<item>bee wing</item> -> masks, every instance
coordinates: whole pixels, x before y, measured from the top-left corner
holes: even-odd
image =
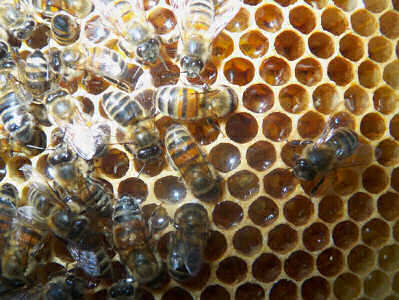
[[[186,5],[188,1],[189,0],[169,0],[170,4],[174,10],[178,28],[179,28],[180,33],[180,37],[181,37],[183,32],[184,32],[185,14]]]
[[[23,223],[34,224],[44,224],[44,220],[37,214],[36,209],[32,206],[23,206],[17,208],[16,219],[17,222],[22,221]]]
[[[202,267],[203,263],[203,249],[201,246],[189,244],[191,245],[187,246],[186,246],[184,259],[184,263],[187,270],[191,276],[193,276],[197,275],[200,271]]]
[[[215,4],[215,18],[209,31],[211,40],[212,40],[226,27],[229,22],[233,19],[240,9],[242,5],[242,0],[214,0]]]

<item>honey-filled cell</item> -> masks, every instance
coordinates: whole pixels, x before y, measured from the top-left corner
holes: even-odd
[[[246,158],[248,165],[258,171],[263,171],[269,168],[273,165],[276,160],[277,155],[274,146],[270,143],[266,141],[259,141],[247,148]]]
[[[238,287],[235,293],[235,299],[238,300],[246,300],[250,299],[257,300],[264,300],[265,298],[265,292],[261,285],[260,285],[256,283],[252,283],[248,282]]]
[[[317,251],[321,250],[327,246],[330,240],[330,234],[329,230],[327,226],[320,222],[317,222],[313,223],[303,231],[302,240],[305,247],[310,251]]]
[[[341,35],[341,34],[347,30],[348,26],[348,21],[344,13],[338,8],[334,7],[330,7],[326,9],[322,12],[321,19],[321,24],[324,30],[325,30],[337,36]]]
[[[243,280],[248,272],[248,268],[246,262],[240,258],[236,256],[231,256],[222,260],[218,265],[216,271],[216,275],[219,280],[224,283],[229,284],[235,284]]]
[[[372,193],[377,194],[382,192],[386,187],[389,183],[389,179],[383,168],[374,165],[369,167],[363,172],[362,177],[362,183],[364,188],[370,193]]]
[[[214,39],[212,43],[211,48],[212,61],[219,63],[231,55],[234,49],[234,43],[230,36],[227,34],[222,32]]]
[[[232,140],[238,143],[246,143],[252,140],[256,136],[258,129],[258,124],[255,118],[251,114],[247,113],[236,113],[229,117],[225,125],[226,131],[227,136]]]
[[[308,86],[312,86],[318,83],[322,78],[322,74],[323,72],[321,66],[318,61],[312,58],[306,58],[301,60],[296,64],[295,71],[295,76],[298,81],[303,84]]]
[[[279,54],[287,59],[291,61],[295,60],[299,58],[304,54],[305,48],[304,43],[302,37],[298,35],[295,31],[282,31],[275,39],[274,48],[277,52]]]
[[[287,169],[277,168],[265,175],[263,179],[264,189],[269,195],[278,199],[282,199],[286,197],[294,191],[296,186],[298,182],[296,178],[291,171]]]
[[[336,275],[341,271],[344,266],[345,261],[343,253],[338,249],[333,247],[325,250],[319,254],[317,258],[316,263],[318,269],[321,274],[327,277],[335,276]]]
[[[232,240],[234,249],[236,249],[239,253],[247,256],[251,256],[258,252],[261,249],[263,241],[262,233],[256,227],[250,226],[246,226],[236,231],[234,235]]]
[[[337,57],[332,60],[329,63],[327,71],[327,74],[330,80],[334,81],[337,85],[342,86],[344,86],[348,84],[352,81],[354,76],[353,71],[353,67],[350,61],[347,60],[341,57]]]
[[[375,33],[378,27],[378,22],[374,15],[365,9],[361,9],[356,11],[351,15],[351,23],[353,30],[357,33],[362,36],[370,36]]]
[[[312,139],[320,135],[323,131],[325,124],[324,118],[318,113],[311,111],[309,111],[301,117],[298,121],[297,130],[301,137],[305,139]]]
[[[278,257],[274,254],[270,253],[263,253],[255,259],[252,265],[252,273],[255,278],[260,281],[265,283],[272,282],[276,280],[280,274],[282,269],[282,263]]]
[[[223,229],[227,229],[231,228],[241,222],[243,218],[243,211],[241,207],[237,204],[231,201],[224,201],[218,203],[214,208],[212,214],[212,218],[215,225]]]
[[[374,108],[378,111],[384,114],[390,114],[396,112],[399,100],[399,97],[396,91],[391,88],[387,86],[383,86],[374,91],[373,100]]]
[[[348,34],[341,38],[341,39],[339,43],[339,48],[341,55],[350,60],[355,62],[359,60],[364,56],[364,51],[365,53],[363,42],[359,36],[352,34]]]
[[[271,199],[264,196],[259,196],[256,200],[252,202],[248,209],[248,216],[252,222],[256,225],[264,227],[273,224],[277,219],[279,215],[279,209],[276,203]]]
[[[313,101],[313,105],[316,110],[324,114],[330,114],[334,112],[339,100],[339,95],[335,86],[330,84],[322,84],[317,87],[313,92],[312,97]]]
[[[388,240],[390,235],[390,228],[388,224],[384,221],[380,219],[376,218],[375,218],[373,219],[372,219],[362,226],[361,232],[362,234],[362,238],[363,242],[372,247],[378,248],[385,244]]]
[[[254,84],[249,87],[244,91],[242,99],[244,106],[249,110],[255,113],[263,113],[267,111],[273,107],[274,103],[274,94],[271,88],[264,84]]]
[[[375,270],[368,275],[363,282],[365,294],[374,299],[387,295],[390,289],[390,280],[387,274],[379,270]]]
[[[285,261],[284,265],[284,269],[287,275],[291,278],[297,281],[300,281],[308,276],[313,271],[314,265],[314,260],[312,255],[305,251],[300,250],[292,253]]]
[[[332,236],[335,246],[342,249],[347,249],[351,247],[358,240],[359,236],[359,229],[357,224],[356,224],[351,221],[345,221],[338,223],[334,228],[332,234]]]
[[[283,85],[288,82],[291,76],[291,72],[290,67],[282,58],[276,57],[271,57],[264,60],[261,64],[259,68],[259,73],[262,79],[267,83],[274,86],[279,86]]]
[[[360,244],[352,248],[347,257],[347,261],[349,269],[353,272],[360,274],[365,274],[371,270],[375,264],[376,260],[375,254],[373,250],[364,244]]]
[[[350,197],[348,201],[347,207],[348,215],[354,220],[360,222],[365,220],[370,217],[374,210],[373,198],[368,194],[363,192],[357,192]]]
[[[206,246],[204,250],[204,256],[207,261],[214,261],[218,259],[223,256],[223,255],[227,249],[227,242],[226,238],[223,234],[218,231],[213,230],[209,232],[209,236],[207,240]]]
[[[334,42],[333,38],[329,35],[323,32],[314,32],[308,39],[308,45],[310,50],[313,54],[319,58],[326,59],[330,57],[334,54],[335,50]]]
[[[309,102],[309,97],[305,89],[299,85],[293,84],[288,86],[287,86],[280,90],[279,97],[280,104],[287,112],[294,113],[299,113],[306,109]]]
[[[373,37],[368,43],[368,52],[369,58],[377,62],[381,63],[386,61],[392,56],[393,52],[393,46],[391,41],[383,36],[376,36],[378,37]]]
[[[361,279],[357,276],[355,274],[349,273],[343,273],[335,279],[333,288],[334,294],[337,298],[338,299],[355,299],[360,295],[361,289]]]
[[[320,276],[314,276],[304,281],[302,285],[301,292],[303,299],[306,300],[320,299],[321,300],[328,299],[329,295],[330,295],[331,289],[329,282],[324,278]]]
[[[228,178],[227,181],[228,190],[232,196],[240,200],[248,200],[254,197],[258,193],[260,188],[259,181],[258,177],[253,173],[247,170],[242,170],[237,172]]]
[[[379,213],[384,219],[388,221],[392,221],[396,220],[399,216],[399,194],[390,191],[386,193],[381,195],[377,200],[377,208]]]
[[[398,77],[399,71],[399,60],[394,60],[394,61],[385,66],[384,70],[383,71],[383,78],[386,83],[394,89],[399,89],[399,81]]]
[[[166,176],[159,179],[154,183],[154,192],[156,197],[162,201],[171,202],[169,203],[174,203],[182,201],[185,197],[187,192],[185,185],[175,176]]]
[[[277,6],[270,4],[268,4],[258,8],[255,13],[255,21],[258,27],[268,32],[276,32],[280,30],[284,19],[283,16],[282,11]]]
[[[369,96],[365,89],[357,85],[353,85],[346,90],[344,94],[344,98],[345,106],[350,112],[356,115],[360,115],[364,113],[370,105],[369,100],[370,102]]]
[[[246,59],[242,58],[233,58],[225,63],[224,68],[224,75],[227,80],[231,83],[235,85],[243,86],[249,83],[253,80],[255,74],[255,70],[254,66],[252,62]]]
[[[120,178],[124,176],[127,172],[129,168],[129,160],[126,154],[123,152],[117,149],[112,149],[108,151],[107,151],[106,155],[101,159],[101,169],[104,173],[106,175],[111,178]]]
[[[247,9],[246,9],[242,7],[230,22],[226,25],[225,29],[231,32],[241,32],[248,28],[249,24],[250,14]]]
[[[381,15],[379,19],[379,24],[380,32],[388,38],[392,40],[393,39],[395,39],[399,37],[399,12],[390,10]]]
[[[399,247],[397,244],[394,244],[383,247],[379,252],[379,256],[378,261],[380,267],[384,270],[388,272],[392,272],[398,270],[399,266]]]
[[[271,290],[270,291],[269,299],[271,300],[288,299],[298,299],[298,288],[296,284],[293,281],[285,279],[281,279],[281,280],[274,284]]]
[[[251,58],[258,58],[264,56],[267,51],[268,51],[269,45],[268,39],[259,31],[258,30],[254,30],[246,33],[241,36],[239,42],[239,46],[242,53],[247,56]]]
[[[274,251],[281,253],[287,253],[296,247],[298,242],[298,235],[297,231],[290,226],[286,224],[279,224],[272,229],[268,234],[267,239],[267,243],[270,248]]]
[[[380,83],[381,79],[381,71],[379,66],[374,63],[370,61],[364,61],[359,65],[358,70],[358,75],[359,83],[364,87],[369,88],[373,88],[377,86]]]
[[[314,14],[312,10],[309,8],[305,6],[298,6],[290,10],[289,15],[289,19],[292,26],[299,31],[304,34],[309,34],[313,30],[316,25],[316,19]]]
[[[313,204],[310,199],[300,195],[297,195],[284,204],[284,215],[287,220],[292,223],[296,226],[306,225],[311,217],[312,217],[314,212],[314,208]]]
[[[219,285],[208,285],[202,293],[201,292],[200,300],[230,300],[230,295],[228,291],[223,287]]]
[[[386,167],[393,166],[397,165],[399,161],[398,152],[399,154],[399,144],[395,141],[391,139],[385,139],[378,144],[375,149],[375,156],[379,164]]]
[[[273,141],[277,142],[286,140],[289,136],[291,132],[292,128],[292,122],[290,118],[285,114],[278,112],[274,112],[265,117],[263,121],[262,128],[263,133],[265,137],[270,139]]]
[[[239,151],[236,146],[228,143],[220,143],[212,148],[208,155],[208,159],[217,170],[221,172],[229,172],[233,170],[239,166],[241,162],[241,156]]]

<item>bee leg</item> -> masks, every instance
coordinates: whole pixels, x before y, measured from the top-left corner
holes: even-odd
[[[310,192],[310,195],[314,195],[317,191],[318,189],[324,181],[326,177],[327,176],[323,176],[319,181],[312,189]]]
[[[209,118],[207,119],[207,123],[211,126],[217,131],[221,133],[224,138],[226,137],[225,135],[219,126],[213,119]]]

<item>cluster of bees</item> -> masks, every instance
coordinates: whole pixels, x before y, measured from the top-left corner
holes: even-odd
[[[203,253],[210,227],[207,211],[198,203],[186,203],[179,208],[172,219],[161,205],[156,208],[148,220],[144,218],[138,200],[129,195],[114,196],[113,191],[94,176],[92,160],[100,157],[106,153],[111,140],[110,127],[103,122],[97,122],[83,112],[71,92],[61,83],[80,79],[89,71],[109,82],[111,86],[102,96],[102,106],[111,123],[124,132],[125,146],[141,164],[161,162],[165,153],[171,166],[179,172],[185,184],[198,199],[222,193],[222,182],[210,163],[186,128],[178,122],[168,127],[163,141],[154,123],[154,112],[145,109],[136,96],[153,81],[146,70],[156,63],[165,64],[162,48],[163,42],[146,19],[143,4],[140,0],[1,0],[0,8],[0,120],[7,142],[0,151],[13,155],[35,156],[39,151],[48,150],[46,176],[27,166],[21,170],[32,179],[27,197],[28,206],[17,207],[18,193],[11,184],[3,183],[0,188],[0,223],[1,281],[0,290],[4,299],[79,299],[84,293],[86,281],[72,272],[67,272],[49,279],[45,286],[36,286],[28,279],[39,263],[38,255],[50,233],[64,240],[71,256],[88,277],[102,277],[113,272],[105,244],[109,243],[117,251],[126,271],[127,277],[113,282],[108,291],[110,299],[136,299],[138,285],[155,286],[166,271],[176,281],[185,281],[199,273],[203,263]],[[179,83],[159,86],[152,99],[156,112],[178,121],[188,122],[206,119],[217,127],[213,120],[226,117],[236,109],[239,100],[235,90],[226,85],[208,86],[200,77],[208,57],[211,42],[237,13],[242,3],[238,0],[169,0],[178,18],[178,58],[181,69]],[[336,161],[351,156],[358,146],[358,135],[350,129],[328,129],[318,142],[300,141],[295,143],[307,145],[304,154],[296,159],[293,172],[300,179],[308,181],[322,177],[313,189],[316,190]],[[10,36],[22,41],[29,39],[33,31],[42,24],[50,27],[49,38],[56,46],[47,53],[37,50],[22,59],[18,48],[9,45]],[[42,136],[38,133],[36,116],[31,110],[32,102],[44,105],[50,122],[58,127],[53,148],[42,145]],[[124,57],[118,52],[95,42],[104,32],[104,28],[110,28],[119,39],[119,46],[141,66],[133,73]],[[155,250],[153,238],[170,224],[176,228],[169,241],[166,267]],[[90,27],[85,34],[91,36],[91,43],[82,43],[79,39],[81,32],[80,20],[95,9],[100,13],[101,18],[98,26]],[[193,86],[188,82],[196,77],[203,85]],[[105,241],[97,236],[104,231],[107,237]],[[164,77],[177,75],[165,73]]]

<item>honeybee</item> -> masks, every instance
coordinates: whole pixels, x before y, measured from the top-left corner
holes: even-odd
[[[76,262],[78,267],[82,269],[86,274],[92,277],[100,277],[111,273],[111,259],[107,253],[104,241],[100,233],[90,230],[85,230],[80,236],[80,238],[76,241],[68,243],[67,248],[72,257]]]
[[[312,188],[311,193],[313,194],[323,182],[327,173],[331,171],[338,161],[350,157],[354,153],[358,146],[359,142],[357,133],[348,128],[339,128],[331,129],[327,127],[324,133],[319,140],[315,143],[311,141],[306,141],[298,142],[307,145],[304,150],[304,154],[296,160],[293,169],[293,173],[298,179],[306,181],[313,181],[318,175],[322,176],[320,181]]]
[[[33,116],[29,111],[27,106],[32,100],[32,96],[26,92],[22,85],[21,86],[9,70],[0,70],[0,121],[11,138],[24,144],[28,144],[34,135],[34,120]]]
[[[207,161],[205,156],[188,131],[182,125],[174,124],[167,129],[165,136],[165,143],[167,150],[169,160],[172,167],[180,172],[187,186],[191,189],[193,194],[197,197],[200,197],[211,192],[216,192],[219,188],[219,179],[211,164]]]
[[[52,14],[55,12],[62,10],[67,12],[73,16],[79,18],[84,18],[90,14],[93,9],[93,5],[90,0],[31,0],[33,6],[36,11],[45,15]]]
[[[13,35],[20,40],[24,40],[29,39],[33,32],[36,27],[36,23],[33,16],[32,11],[30,7],[28,2],[24,0],[2,0],[0,3],[0,26],[6,28]]]
[[[213,88],[212,91],[200,91],[194,88],[186,86],[174,86],[163,86],[158,89],[155,97],[158,110],[162,113],[174,119],[189,121],[197,120],[205,118],[220,118],[224,117],[235,110],[238,104],[238,98],[234,90],[227,86],[223,85]]]
[[[178,47],[181,57],[180,64],[184,73],[190,78],[195,78],[199,76],[210,54],[210,46],[213,40],[224,28],[227,25],[240,9],[242,1],[238,0],[171,0],[170,3],[177,11],[176,15],[180,31],[180,43]]]
[[[127,64],[121,55],[115,51],[105,47],[99,46],[87,48],[80,44],[73,44],[75,45],[65,48],[60,52],[56,52],[52,54],[51,66],[56,73],[65,77],[66,74],[71,73],[73,78],[80,76],[86,71],[90,71],[123,88],[129,89],[122,83],[128,80],[129,70]]]
[[[29,187],[28,200],[29,204],[36,209],[36,214],[46,223],[48,228],[52,233],[68,242],[69,241],[74,241],[78,240],[85,229],[88,222],[86,218],[73,214],[69,207],[63,202],[55,192],[51,191],[49,186],[34,181]]]
[[[204,259],[203,254],[209,234],[209,221],[207,212],[202,205],[195,203],[189,203],[183,205],[176,211],[174,219],[176,230],[171,236],[168,247],[168,253],[167,264],[169,273],[171,277],[178,281],[184,281],[196,275],[201,269]]]
[[[155,63],[160,55],[160,42],[155,36],[155,32],[153,27],[146,19],[145,14],[144,5],[142,0],[97,0],[96,4],[98,3],[104,17],[116,34],[123,38],[122,47],[135,54],[139,61],[149,64]]]
[[[136,157],[139,161],[146,162],[152,160],[159,160],[162,153],[161,143],[159,133],[155,126],[153,119],[147,114],[141,104],[132,97],[122,91],[114,90],[104,94],[102,100],[103,107],[108,117],[116,122],[128,132],[128,138],[133,146],[133,150],[129,149]]]
[[[3,249],[7,242],[7,235],[10,229],[11,229],[12,223],[16,215],[17,195],[17,191],[13,185],[6,183],[0,184],[0,253]]]
[[[107,126],[92,122],[92,119],[87,115],[80,111],[76,101],[66,89],[56,89],[46,94],[43,100],[47,107],[50,121],[51,122],[59,127],[63,133],[64,140],[79,156],[86,160],[88,160],[101,155],[105,152],[108,139],[110,135],[110,130]]]
[[[94,210],[101,216],[109,216],[111,213],[111,209],[113,194],[109,187],[103,184],[98,180],[86,174],[81,170],[88,170],[89,168],[86,162],[79,158],[73,150],[65,144],[61,144],[48,156],[47,160],[49,164],[49,172],[53,179],[57,190],[63,199],[70,198],[80,202],[86,209]]]
[[[27,206],[17,208],[17,213],[11,229],[8,236],[8,242],[2,254],[1,261],[1,276],[7,279],[22,283],[26,281],[26,277],[33,271],[37,264],[38,260],[37,255],[44,244],[45,239],[47,235],[47,231],[41,219],[36,215],[35,208]]]
[[[80,25],[76,22],[75,18],[68,14],[64,13],[57,13],[51,18],[50,27],[50,34],[53,39],[60,45],[64,46],[72,44],[78,40],[80,33]]]
[[[26,62],[19,62],[24,65],[20,67],[23,68],[23,80],[24,84],[27,89],[32,95],[36,97],[40,97],[47,91],[51,88],[51,84],[53,81],[54,77],[49,67],[48,61],[44,53],[43,54],[40,50],[36,50],[26,58]]]
[[[145,222],[139,205],[136,199],[128,195],[124,195],[117,199],[113,207],[112,222],[113,220],[113,241],[115,246],[118,251],[121,258],[132,273],[135,280],[142,284],[147,284],[156,280],[162,274],[162,265],[159,259],[152,250],[148,242],[150,234],[149,229]]]
[[[83,281],[79,278],[75,276],[71,275],[65,276],[58,276],[52,279],[43,286],[39,285],[29,288],[28,287],[7,293],[1,296],[3,300],[67,300],[82,299],[84,290],[84,285]]]

